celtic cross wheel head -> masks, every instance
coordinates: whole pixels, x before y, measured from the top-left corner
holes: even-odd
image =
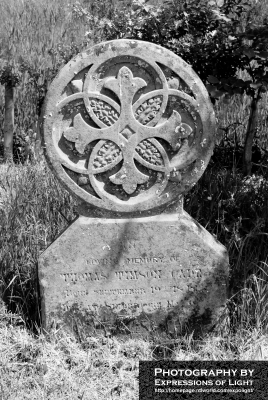
[[[121,213],[149,211],[176,201],[179,197],[193,186],[202,175],[209,161],[214,146],[215,120],[214,112],[204,85],[188,64],[172,52],[157,45],[140,41],[123,39],[102,43],[86,50],[78,55],[63,67],[50,86],[43,109],[43,135],[47,158],[54,171],[62,183],[83,201],[101,209]]]

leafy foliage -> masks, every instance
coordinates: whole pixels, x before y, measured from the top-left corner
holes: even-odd
[[[252,98],[251,108],[245,140],[243,160],[244,175],[250,175],[252,168],[252,146],[257,127],[259,104],[263,94],[267,92],[268,86],[268,54],[267,50],[268,40],[268,22],[263,18],[262,25],[254,26],[251,19],[251,14],[254,9],[252,2],[248,0],[201,0],[197,2],[193,0],[180,0],[169,2],[167,6],[156,9],[142,1],[135,1],[131,11],[115,10],[113,21],[106,24],[106,33],[110,38],[131,37],[153,42],[164,46],[180,56],[191,65],[201,78],[207,84],[207,88],[214,103],[220,97],[224,96],[227,103],[232,96],[246,94]],[[243,70],[247,73],[248,79],[244,80],[237,77],[238,70]],[[116,23],[119,18],[120,26]]]
[[[71,3],[68,7],[61,1],[54,10],[34,4],[20,11],[21,23],[19,24],[14,10],[10,7],[9,12],[11,23],[7,25],[5,34],[12,45],[7,48],[3,45],[4,52],[2,58],[5,62],[0,74],[1,84],[11,80],[15,85],[28,79],[26,91],[33,93],[35,108],[27,113],[34,121],[39,113],[48,85],[62,65],[66,63],[81,50],[93,43],[103,40],[130,37],[160,44],[179,55],[192,66],[206,84],[213,102],[222,97],[228,103],[232,96],[246,94],[259,101],[267,89],[267,25],[263,17],[258,26],[252,25],[252,20],[258,13],[258,5],[249,0],[199,0],[169,0],[164,2],[162,6],[149,5],[147,0],[121,1],[106,0],[102,2],[82,0]],[[46,32],[39,45],[35,43],[32,33],[27,34],[27,46],[16,52],[15,42],[20,43],[25,37],[30,20],[34,26],[44,27]],[[247,78],[243,79],[236,77],[239,69],[247,72]],[[29,125],[22,130],[30,129]],[[256,130],[253,125],[252,132]],[[252,146],[251,140],[248,146]],[[23,32],[20,25],[24,27]]]

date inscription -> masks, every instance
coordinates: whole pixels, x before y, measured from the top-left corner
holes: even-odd
[[[103,304],[99,304],[95,303],[85,306],[85,310],[86,309],[91,312],[98,313],[101,308],[104,307],[110,308],[109,309],[114,312],[130,311],[133,313],[139,313],[142,311],[149,311],[149,310],[153,311],[158,310],[163,308],[167,309],[172,308],[179,304],[176,300],[164,300],[163,301],[141,302],[127,302],[113,303],[107,302]],[[65,303],[62,307],[63,311],[67,311],[71,309],[73,303]]]

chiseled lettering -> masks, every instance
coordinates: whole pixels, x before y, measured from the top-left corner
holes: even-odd
[[[126,279],[130,279],[131,280],[136,279],[137,281],[138,277],[138,271],[125,271],[127,272],[127,276]]]
[[[181,261],[181,257],[179,256],[171,256],[170,259],[171,262],[180,262]]]
[[[67,304],[63,304],[61,307],[61,308],[63,312],[67,312],[71,307],[71,304],[65,303]]]
[[[64,293],[65,293],[65,297],[76,297],[87,296],[89,294],[87,290],[74,291],[70,290],[65,290]]]
[[[94,290],[94,294],[95,293],[102,296],[113,295],[121,295],[138,294],[138,295],[147,293],[145,292],[147,291],[143,288],[122,288],[118,289],[99,289]]]
[[[125,271],[116,271],[115,273],[116,277],[120,280],[123,278],[124,272]]]
[[[170,308],[175,306],[174,300],[167,300],[167,308]]]
[[[202,273],[201,269],[193,269],[181,268],[183,269],[179,269],[171,271],[172,278],[176,279],[179,278],[200,278],[202,277]]]
[[[97,281],[106,280],[107,278],[107,276],[101,271],[95,271],[95,272],[75,273],[66,273],[60,274],[60,277],[66,282],[88,281]]]
[[[136,271],[116,271],[115,273],[116,277],[120,280],[124,279],[127,280],[137,280],[140,278],[145,278],[147,279],[152,278],[157,279],[161,279],[161,270],[140,271],[134,270]]]
[[[174,292],[180,291],[184,291],[182,290],[184,289],[178,286],[173,285],[172,287],[171,285],[171,290]]]
[[[97,312],[101,307],[107,307],[111,309],[111,310],[115,312],[119,312],[123,310],[128,310],[132,312],[141,311],[145,308],[145,312],[149,307],[152,310],[156,310],[162,308],[162,304],[159,300],[159,302],[152,302],[146,303],[140,302],[142,303],[136,302],[125,302],[115,303],[99,304],[95,303],[91,305],[87,305],[87,308],[91,311]]]
[[[160,302],[139,303],[137,302],[123,302],[125,303],[110,304],[111,308],[114,310],[118,311],[121,309],[125,309],[125,310],[129,309],[132,311],[136,311],[146,307],[146,308],[157,309],[162,308],[162,303]]]
[[[86,260],[86,264],[91,265],[103,265],[112,264],[116,261],[112,258],[108,258],[100,259],[90,258]]]
[[[129,264],[145,264],[162,263],[164,258],[165,257],[136,257],[132,258],[126,258],[126,263]]]
[[[169,257],[169,261],[172,262],[181,263],[182,261],[182,257],[180,256],[174,256],[174,255]],[[191,260],[191,265],[193,266],[197,265],[198,267],[199,263],[195,258],[195,260]],[[188,256],[189,257],[191,257],[192,256],[191,252]],[[178,265],[181,266],[181,264]]]
[[[162,306],[161,302],[152,302],[148,303],[144,303],[143,302],[142,307],[148,307],[154,309],[158,309],[162,307]]]
[[[99,259],[95,259],[91,258],[87,260],[86,259],[86,264],[93,265],[98,265],[100,264],[100,260]]]
[[[126,240],[126,241],[122,243],[122,246],[123,250],[127,251],[128,250],[135,249],[136,247],[136,240]]]

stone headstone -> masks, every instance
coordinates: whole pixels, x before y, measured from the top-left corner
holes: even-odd
[[[227,293],[228,261],[226,250],[219,242],[183,210],[183,194],[193,186],[204,172],[213,150],[215,131],[215,116],[206,89],[194,71],[179,57],[160,46],[140,41],[123,39],[107,42],[92,47],[72,59],[59,73],[51,85],[44,105],[43,132],[48,162],[62,184],[80,200],[79,217],[48,247],[39,260],[39,276],[41,292],[43,324],[47,329],[54,323],[62,323],[68,328],[80,329],[91,334],[102,332],[148,336],[152,334],[168,337],[190,330],[207,332],[215,325],[226,300]]]

